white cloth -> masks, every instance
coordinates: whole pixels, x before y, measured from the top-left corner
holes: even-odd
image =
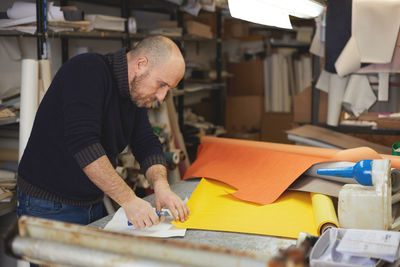
[[[107,223],[104,229],[110,231],[121,232],[139,236],[159,237],[164,238],[176,236],[185,236],[186,229],[181,229],[174,226],[171,222],[173,220],[172,216],[166,216],[165,221],[151,227],[142,229],[136,229],[133,225],[129,226],[127,218],[124,210],[121,206],[114,215],[111,221]]]

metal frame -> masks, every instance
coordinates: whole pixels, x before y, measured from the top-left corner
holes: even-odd
[[[111,232],[79,225],[31,217],[22,216],[14,226],[7,234],[5,239],[6,245],[6,254],[40,264],[53,264],[87,266],[142,266],[146,264],[159,264],[163,266],[267,266],[267,259],[250,253],[210,246],[185,243],[179,241],[145,237],[137,237],[133,235]]]

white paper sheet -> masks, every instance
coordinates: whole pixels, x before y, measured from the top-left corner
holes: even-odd
[[[324,11],[321,15],[316,18],[315,19],[316,28],[315,32],[309,51],[313,54],[322,58],[325,57],[325,45],[323,41],[323,36],[320,36],[324,33],[322,24],[323,22],[323,18],[325,15],[326,11]]]
[[[336,249],[337,251],[342,253],[364,257],[376,258],[380,258],[388,261],[393,262],[397,259],[400,240],[400,233],[392,231],[366,230],[348,229],[340,241]]]
[[[339,119],[341,111],[342,102],[346,86],[348,81],[348,77],[343,78],[335,74],[331,74],[329,82],[328,103],[327,124],[333,126],[337,126],[339,122]]]
[[[36,17],[36,5],[37,4],[23,1],[15,1],[12,7],[7,10],[7,16],[11,19],[19,19],[27,17]]]
[[[360,69],[357,73],[400,73],[400,46],[396,46],[393,57],[391,63],[383,64],[371,64]]]
[[[376,97],[369,83],[368,77],[365,75],[360,75],[354,74],[351,75],[348,83],[346,89],[343,99],[343,106],[348,110],[352,112],[355,116],[359,116],[362,113],[370,108],[376,101]]]
[[[395,46],[400,23],[400,19],[399,15],[400,11],[400,2],[391,0],[353,0],[352,13],[352,35],[356,38],[361,57],[361,62],[384,63],[389,63],[391,60]]]
[[[379,79],[378,96],[378,100],[381,101],[388,101],[389,99],[389,73],[379,73]]]
[[[352,7],[352,35],[335,64],[335,68],[340,76],[346,75],[359,69],[358,62],[373,63],[387,63],[391,62],[396,43],[397,34],[399,29],[400,19],[398,15],[400,12],[400,2],[389,0],[353,0]]]
[[[111,221],[107,223],[104,229],[106,230],[126,233],[139,236],[158,237],[163,238],[179,236],[185,236],[186,229],[182,229],[178,228],[171,224],[173,220],[172,216],[167,216],[164,222],[162,222],[149,228],[139,229],[135,229],[133,225],[129,227],[127,223],[128,221],[124,210],[121,206],[114,215]]]
[[[356,39],[352,36],[342,51],[335,63],[335,68],[339,76],[345,76],[361,68],[361,58],[359,50]]]
[[[29,16],[31,17],[27,17],[16,19],[0,19],[0,28],[4,28],[14,26],[22,25],[31,23],[36,22],[36,16]]]
[[[316,86],[316,88],[327,93],[329,92],[329,88],[330,76],[331,74],[324,70],[323,69],[318,79]]]

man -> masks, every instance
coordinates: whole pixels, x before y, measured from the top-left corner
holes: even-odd
[[[163,206],[167,206],[175,218],[181,221],[186,220],[190,210],[177,195],[171,191],[167,181],[166,163],[161,146],[148,120],[146,108],[151,107],[154,103],[163,101],[169,89],[174,88],[184,75],[185,67],[184,60],[178,48],[170,39],[160,36],[154,36],[143,40],[132,50],[128,52],[124,49],[113,54],[103,55],[91,53],[76,56],[64,64],[57,73],[38,109],[30,137],[19,166],[18,175],[18,215],[29,215],[75,223],[86,224],[101,218],[103,192],[123,207],[129,221],[137,228],[149,227],[159,223],[159,218],[149,203],[137,197],[115,171],[116,156],[129,144],[145,175],[154,188],[156,209],[160,211]]]

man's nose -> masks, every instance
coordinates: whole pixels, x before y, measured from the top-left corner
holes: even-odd
[[[157,99],[160,103],[164,101],[164,97],[165,98],[168,91],[168,88],[164,89],[162,89],[157,92],[156,97]]]

